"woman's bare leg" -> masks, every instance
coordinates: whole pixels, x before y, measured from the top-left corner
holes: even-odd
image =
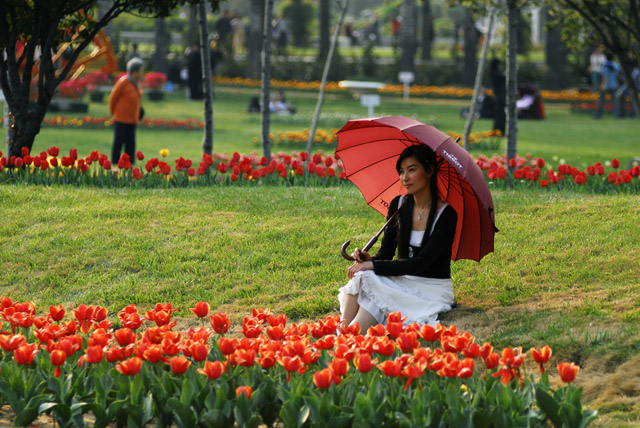
[[[345,325],[349,325],[353,320],[356,316],[360,307],[358,303],[358,295],[344,294],[344,311],[342,315],[342,319]]]
[[[357,314],[353,320],[350,324],[358,323],[360,326],[362,335],[366,332],[368,328],[378,324],[377,320],[367,311],[364,308],[360,307]]]

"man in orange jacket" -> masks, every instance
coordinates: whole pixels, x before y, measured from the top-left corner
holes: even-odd
[[[111,159],[113,165],[117,165],[120,158],[123,145],[131,163],[135,163],[135,135],[136,125],[140,119],[142,92],[142,80],[144,73],[144,62],[139,58],[133,58],[127,64],[127,74],[121,77],[115,84],[109,98],[109,105],[110,111],[113,117],[114,136]]]

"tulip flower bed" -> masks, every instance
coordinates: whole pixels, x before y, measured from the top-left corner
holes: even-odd
[[[577,191],[587,191],[596,193],[619,192],[636,193],[640,192],[640,165],[636,164],[628,169],[620,169],[620,161],[615,158],[605,163],[609,170],[600,162],[588,166],[585,170],[566,164],[560,164],[556,169],[548,167],[544,159],[531,156],[512,158],[507,166],[506,156],[493,155],[492,159],[480,154],[476,162],[479,167],[486,172],[488,180],[495,185],[505,184],[508,171],[507,167],[513,168],[513,177],[515,185],[521,187],[533,187],[565,189]]]
[[[46,117],[41,124],[46,127],[72,129],[105,129],[113,126],[113,120],[110,116],[96,117],[89,116],[77,117],[58,116]],[[144,118],[137,126],[147,129],[172,130],[202,130],[205,123],[197,119],[187,119],[183,120],[171,119],[160,119]],[[0,126],[3,122],[4,118],[0,118]]]
[[[127,154],[123,154],[117,165],[112,165],[107,155],[95,151],[85,158],[78,158],[77,149],[71,149],[69,155],[58,158],[60,149],[54,146],[34,157],[24,148],[22,157],[12,157],[8,159],[0,154],[0,182],[23,182],[33,184],[93,185],[101,187],[165,187],[174,186],[178,187],[212,185],[247,185],[256,184],[279,185],[307,185],[326,186],[345,182],[346,178],[341,161],[319,151],[310,157],[306,152],[276,153],[269,162],[266,157],[255,154],[242,156],[236,152],[230,157],[225,154],[204,155],[197,167],[191,159],[177,158],[174,167],[157,157],[149,159],[142,168],[133,167],[131,160]],[[135,158],[140,162],[146,158],[139,150]],[[169,150],[162,149],[159,155],[164,158],[169,156]]]
[[[413,96],[431,98],[456,99],[472,99],[473,89],[467,88],[412,85],[409,89],[409,94]],[[597,101],[598,94],[573,90],[553,91],[543,90],[539,92],[545,102],[565,102],[588,101]],[[274,88],[280,88],[285,89],[318,91],[320,87],[320,81],[305,82],[294,80],[283,81],[272,78],[271,85]],[[218,84],[227,86],[260,87],[262,81],[252,79],[242,78],[214,77],[214,81]],[[404,91],[403,85],[392,84],[387,84],[379,93],[397,96],[403,95]],[[339,86],[339,82],[326,82],[325,91],[330,92],[343,92],[348,93],[347,89]]]
[[[141,315],[135,305],[128,305],[111,318],[105,308],[81,304],[68,316],[62,305],[50,307],[48,313],[38,317],[33,302],[12,302],[8,296],[0,298],[0,405],[8,405],[14,413],[14,426],[29,426],[40,414],[49,414],[62,426],[85,426],[84,417],[91,412],[95,418],[95,427],[105,427],[114,421],[118,426],[142,427],[153,421],[156,426],[192,427],[197,426],[228,427],[235,426],[351,426],[355,423],[384,426],[477,426],[584,427],[597,417],[597,412],[581,408],[581,389],[572,384],[580,368],[572,363],[557,364],[558,375],[567,384],[554,390],[544,369],[552,354],[549,346],[531,350],[529,359],[520,347],[495,351],[490,343],[479,344],[471,333],[458,331],[456,327],[405,325],[400,313],[389,314],[387,324],[371,327],[363,335],[357,325],[342,329],[338,315],[314,322],[288,324],[286,315],[272,315],[269,310],[255,309],[243,321],[237,336],[229,335],[231,324],[225,313],[210,314],[210,304],[200,301],[191,309],[203,326],[183,332],[176,331],[171,303],[159,304]],[[526,366],[534,362],[541,374],[527,373]]]

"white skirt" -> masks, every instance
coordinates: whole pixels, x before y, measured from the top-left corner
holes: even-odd
[[[394,276],[378,276],[371,270],[359,272],[344,286],[339,289],[340,312],[344,314],[345,294],[358,295],[358,304],[368,312],[381,324],[386,324],[387,313],[399,312],[406,318],[405,326],[416,322],[422,325],[427,324],[434,326],[437,324],[438,314],[450,311],[452,306],[454,297],[451,279],[428,278],[410,275]]]

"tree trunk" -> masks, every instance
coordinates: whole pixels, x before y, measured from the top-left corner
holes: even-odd
[[[320,33],[319,42],[318,59],[321,61],[327,58],[328,50],[329,52],[330,36],[330,0],[319,0],[319,29]]]
[[[517,45],[518,13],[517,0],[507,0],[507,17],[508,23],[507,42],[507,56],[508,54],[506,80],[507,78],[507,94],[506,98],[507,110],[506,139],[507,143],[506,154],[507,162],[517,157],[517,112],[516,108],[517,92]],[[513,172],[514,168],[509,167],[509,172],[507,175],[507,187],[513,186]]]
[[[213,125],[213,110],[212,97],[213,93],[212,82],[212,74],[208,32],[206,14],[206,3],[202,2],[197,5],[198,15],[198,19],[200,48],[203,83],[204,111],[204,119],[205,125],[202,144],[203,152],[211,155],[213,151],[214,130]]]
[[[251,4],[249,28],[248,51],[248,60],[246,72],[246,77],[253,79],[258,79],[260,76],[262,41],[264,20],[265,0],[252,0]]]
[[[431,12],[430,4],[430,0],[423,0],[422,9],[422,19],[423,23],[422,28],[422,43],[421,58],[424,60],[431,60],[431,55],[432,45],[434,36],[433,19]]]
[[[401,31],[401,40],[402,52],[399,71],[408,71],[413,72],[415,64],[416,36],[416,21],[415,0],[404,0],[402,13],[403,19]]]
[[[165,18],[159,17],[155,19],[154,25],[155,35],[155,49],[153,65],[154,63],[154,71],[164,73],[166,74],[168,69],[167,60],[167,55],[169,43],[169,36],[167,32]]]
[[[561,37],[561,29],[560,25],[555,25],[546,31],[545,50],[545,59],[548,70],[547,79],[547,88],[551,90],[559,90],[564,88],[568,85],[567,77],[569,74],[567,68],[568,60],[567,58],[568,50]],[[545,6],[542,15],[547,22],[553,19],[549,13],[549,6]]]
[[[496,13],[499,0],[495,0],[491,7],[488,16],[488,25],[487,32],[484,39],[481,56],[476,73],[474,86],[474,90],[469,111],[469,116],[465,125],[464,134],[464,146],[465,150],[469,151],[469,136],[475,119],[475,115],[477,107],[477,102],[478,94],[482,81],[486,59],[486,57],[491,40]]]
[[[261,119],[261,140],[263,155],[271,162],[270,127],[270,110],[269,105],[270,99],[271,61],[272,27],[270,24],[272,20],[273,10],[273,0],[266,0],[265,5],[262,44],[262,62],[261,66],[262,88]]]
[[[342,28],[345,16],[348,9],[350,0],[343,0],[340,18],[338,25],[335,27],[322,76],[320,89],[317,103],[312,122],[309,138],[307,144],[307,153],[310,154],[321,109],[323,103],[325,87],[331,63],[338,37],[340,33],[340,29]]]
[[[198,23],[197,12],[197,5],[193,4],[189,6],[189,25],[187,33],[186,47],[192,46],[197,40]]]
[[[468,86],[474,85],[475,75],[474,71],[477,69],[476,59],[477,53],[477,32],[475,26],[474,18],[472,12],[469,8],[465,8],[463,17],[464,39],[464,56],[463,81],[463,85]]]

